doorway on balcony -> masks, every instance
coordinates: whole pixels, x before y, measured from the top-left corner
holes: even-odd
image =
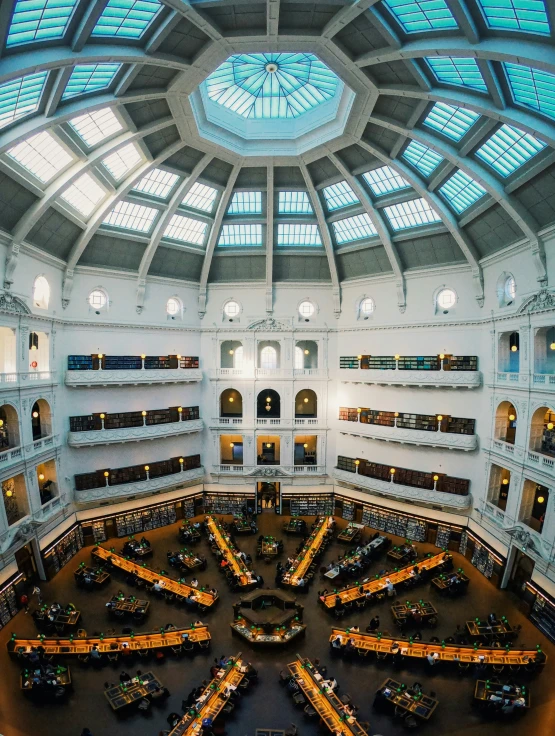
[[[280,395],[274,389],[267,389],[259,392],[257,399],[257,419],[280,419]],[[276,424],[280,422],[272,422]]]
[[[257,439],[257,465],[279,465],[280,461],[280,438],[276,436],[259,436]]]
[[[295,466],[305,466],[310,465],[312,466],[317,464],[317,455],[316,451],[317,441],[317,436],[295,436],[294,453],[294,462]]]

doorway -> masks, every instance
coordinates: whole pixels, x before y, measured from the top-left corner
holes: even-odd
[[[24,576],[25,579],[29,582],[34,582],[39,579],[38,571],[31,543],[28,543],[15,552],[15,558],[18,569]]]
[[[522,597],[525,584],[531,580],[535,564],[534,560],[518,549],[513,562],[508,588],[520,597]]]
[[[280,513],[281,500],[280,497],[280,483],[268,482],[257,482],[257,513],[261,513],[267,511],[273,511],[278,514]]]

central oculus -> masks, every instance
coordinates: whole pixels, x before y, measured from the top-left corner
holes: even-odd
[[[206,91],[210,100],[246,119],[288,119],[297,118],[332,99],[341,91],[342,86],[336,74],[314,55],[309,53],[256,53],[233,55],[220,65],[205,81]]]

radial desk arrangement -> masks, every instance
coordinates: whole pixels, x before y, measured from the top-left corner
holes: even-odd
[[[334,736],[338,734],[350,736],[368,736],[366,732],[354,717],[349,717],[343,709],[343,704],[333,691],[327,692],[321,686],[322,677],[315,669],[311,661],[297,654],[297,659],[288,665],[289,670],[309,702],[316,711],[329,730]]]
[[[240,586],[250,586],[256,582],[256,578],[248,568],[245,562],[239,555],[239,550],[231,541],[230,537],[216,517],[210,515],[206,517],[205,523],[207,530],[214,535],[217,547],[229,564],[230,568],[237,577]]]
[[[302,621],[303,606],[296,603],[296,597],[280,589],[257,589],[243,596],[239,603],[234,604],[234,622],[230,624],[233,631],[244,638],[252,644],[264,644],[277,645],[286,643],[304,632],[306,628]]]
[[[95,646],[103,654],[111,654],[128,649],[132,651],[150,650],[180,646],[186,641],[196,644],[212,640],[207,626],[201,625],[166,631],[162,628],[158,631],[136,634],[132,633],[128,635],[89,637],[85,638],[49,639],[41,635],[36,639],[21,639],[13,635],[6,645],[9,653],[17,656],[30,653],[33,647],[43,646],[46,655],[67,656],[88,655]]]
[[[158,573],[124,558],[117,554],[102,547],[98,546],[92,550],[93,557],[99,559],[108,561],[113,565],[127,572],[134,574],[152,584],[154,584],[160,580],[164,581],[164,590],[172,593],[181,598],[189,597],[193,597],[197,603],[207,608],[211,607],[218,599],[218,595],[201,589],[197,589],[184,583],[172,579],[165,573]]]
[[[361,598],[365,597],[366,592],[377,593],[385,589],[388,584],[385,580],[389,580],[394,585],[404,582],[414,576],[414,568],[418,566],[419,572],[428,571],[438,567],[451,560],[451,556],[447,553],[443,551],[436,555],[431,555],[400,569],[361,583],[357,583],[353,586],[332,593],[322,597],[320,599],[324,606],[329,609],[334,609],[336,596],[340,597],[342,603],[353,602]]]
[[[244,678],[249,665],[240,659],[242,653],[238,653],[235,657],[231,658],[221,672],[221,676],[216,676],[207,686],[201,696],[202,703],[198,706],[189,708],[177,726],[171,731],[170,736],[195,736],[202,733],[202,721],[210,717],[213,721],[227,703],[227,698],[222,696],[227,685],[237,688]]]
[[[330,644],[339,637],[342,646],[351,640],[355,649],[374,651],[378,653],[394,653],[398,651],[401,655],[422,660],[430,654],[437,655],[436,659],[451,663],[515,666],[533,665],[535,669],[542,669],[547,658],[538,645],[534,648],[490,648],[456,644],[430,643],[419,641],[413,641],[412,638],[383,636],[379,632],[375,634],[365,633],[355,633],[347,629],[342,629],[333,627],[330,639]]]
[[[325,539],[327,532],[333,525],[333,517],[326,516],[318,519],[315,527],[303,547],[301,551],[297,556],[293,564],[287,571],[283,578],[283,582],[292,586],[298,586],[301,579],[303,579],[314,559],[317,555]]]

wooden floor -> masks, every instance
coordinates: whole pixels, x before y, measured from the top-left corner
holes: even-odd
[[[519,610],[519,601],[509,592],[497,590],[463,558],[455,553],[455,567],[462,566],[471,579],[467,595],[457,600],[444,599],[428,584],[418,587],[412,595],[430,600],[439,611],[439,624],[433,633],[442,639],[452,634],[457,624],[492,611],[523,627],[518,643],[534,646],[539,643],[550,657],[543,673],[531,681],[532,708],[522,719],[489,721],[472,705],[474,682],[471,675],[459,676],[455,670],[438,667],[432,677],[420,663],[405,661],[400,669],[388,664],[350,662],[330,657],[328,638],[335,620],[317,604],[318,579],[299,599],[305,606],[306,637],[283,648],[251,648],[245,640],[233,637],[229,624],[232,619],[231,604],[240,598],[228,589],[204,538],[195,548],[208,558],[208,570],[196,574],[202,584],[216,585],[222,597],[213,610],[202,616],[212,635],[212,649],[178,661],[169,657],[161,665],[152,660],[125,668],[154,672],[171,693],[171,698],[144,717],[136,712],[123,719],[113,713],[103,693],[105,682],[118,682],[120,668],[84,669],[72,664],[73,692],[64,704],[37,705],[19,693],[19,664],[8,656],[5,646],[13,631],[18,637],[37,636],[32,617],[21,612],[0,634],[0,732],[5,736],[79,736],[83,727],[89,727],[94,736],[155,736],[167,727],[166,718],[171,711],[181,712],[181,699],[208,677],[213,657],[240,652],[259,670],[259,680],[228,722],[227,733],[231,736],[254,736],[256,729],[284,729],[296,722],[301,736],[316,736],[319,731],[316,723],[307,721],[278,683],[279,672],[295,658],[296,651],[311,658],[318,657],[340,684],[340,693],[349,693],[360,708],[360,720],[371,722],[370,733],[391,736],[404,732],[401,724],[371,708],[374,693],[387,676],[406,683],[421,682],[425,692],[434,691],[440,703],[430,722],[420,729],[427,736],[496,736],[500,733],[521,734],[525,732],[539,736],[555,733],[555,649]],[[81,561],[89,562],[91,548],[86,548],[50,582],[41,585],[45,601],[72,602],[82,613],[82,624],[89,634],[124,625],[109,619],[104,603],[119,589],[132,594],[119,573],[115,572],[109,585],[99,591],[87,592],[76,587],[72,573]],[[180,628],[190,624],[195,615],[153,597],[145,629],[156,629],[171,622]],[[148,566],[167,568],[166,551],[179,549],[178,524],[147,533],[155,552]],[[280,558],[283,562],[296,546],[300,537],[281,535],[282,519],[270,511],[258,516],[259,532],[284,539],[285,549]],[[342,618],[341,627],[357,624],[363,629],[372,615],[379,614],[383,628],[395,632],[388,602]],[[275,559],[270,565],[255,559],[255,570],[265,578],[264,587],[274,587]],[[256,536],[238,536],[237,545],[255,557]],[[325,553],[324,562],[335,559],[345,545],[334,542]],[[387,565],[384,556],[369,569],[372,575]],[[432,545],[417,545],[420,552],[438,552]],[[109,540],[119,550],[125,540]]]

